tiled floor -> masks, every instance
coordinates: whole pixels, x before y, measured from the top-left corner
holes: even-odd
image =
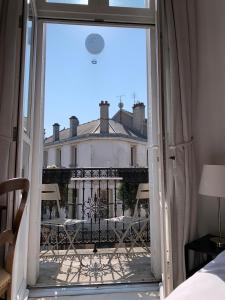
[[[83,300],[105,300],[107,296],[107,300],[159,300],[159,293],[157,292],[133,292],[131,293],[123,293],[103,294],[94,295],[78,296],[71,296],[57,297],[37,298],[28,298],[31,300],[72,300],[76,299]]]
[[[82,266],[77,257],[71,254],[62,261],[62,254],[56,258],[49,254],[40,260],[40,275],[38,281],[37,286],[73,285],[81,284],[82,285],[113,283],[122,283],[153,282],[156,280],[150,271],[150,254],[140,247],[136,247],[134,253],[127,255],[123,247],[114,255],[110,263],[108,263],[110,254],[113,250],[112,248],[99,250],[95,255],[91,249],[86,249],[78,250],[82,261]]]

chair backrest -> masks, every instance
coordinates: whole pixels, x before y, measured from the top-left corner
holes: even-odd
[[[21,199],[20,204],[17,210],[16,215],[12,223],[12,230],[5,230],[2,234],[2,238],[3,236],[2,243],[5,236],[5,242],[10,242],[7,253],[6,260],[6,270],[10,273],[12,272],[13,260],[16,241],[20,225],[24,210],[26,206],[27,199],[29,188],[29,180],[24,178],[14,178],[7,181],[0,183],[0,195],[6,194],[20,190],[22,195]]]
[[[58,213],[60,218],[63,218],[63,215],[60,208],[60,204],[59,202],[61,199],[59,188],[58,184],[54,183],[55,184],[42,184],[42,201],[56,201],[57,209],[58,209]]]
[[[149,199],[149,183],[140,183],[138,187],[136,198],[137,200],[144,199]]]
[[[138,187],[136,198],[136,200],[137,200],[135,205],[134,214],[133,216],[136,217],[138,216],[138,211],[140,200],[144,200],[148,201],[149,199],[149,183],[140,183]]]

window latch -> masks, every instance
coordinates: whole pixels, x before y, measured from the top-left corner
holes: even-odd
[[[176,160],[176,157],[174,156],[170,156],[169,159],[174,160]]]

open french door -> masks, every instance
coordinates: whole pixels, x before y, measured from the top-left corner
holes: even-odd
[[[18,116],[17,127],[17,146],[16,169],[16,177],[23,177],[28,178],[30,182],[32,181],[31,174],[32,156],[33,158],[33,128],[34,108],[35,66],[36,64],[35,59],[36,55],[35,51],[36,47],[36,13],[35,2],[32,0],[23,0],[23,10],[20,19],[20,24],[22,31],[22,39],[20,59],[20,76]],[[31,193],[28,193],[28,203],[23,216],[19,233],[17,238],[17,242],[14,260],[12,290],[12,299],[24,299],[26,293],[27,279],[27,264],[28,242],[29,221],[29,217]],[[15,212],[19,203],[20,199],[18,199],[14,208]]]
[[[152,26],[149,37],[149,48],[150,50],[148,67],[149,85],[149,103],[148,118],[151,122],[150,127],[151,127],[149,141],[149,162],[153,166],[150,174],[152,199],[151,206],[152,215],[151,224],[151,233],[153,257],[152,262],[152,267],[155,274],[162,274],[162,278],[164,289],[164,294],[167,295],[172,288],[172,272],[169,221],[169,208],[165,200],[165,162],[164,158],[165,154],[165,146],[163,128],[163,122],[164,120],[161,94],[160,65],[160,49],[156,48],[159,45],[156,27]],[[64,20],[68,20],[72,22],[81,21],[82,15],[85,21],[93,17],[97,20],[95,7],[89,7],[93,10],[92,14],[86,14],[89,8],[81,6],[75,9],[75,4],[71,5],[56,4],[41,0],[40,2],[38,29],[37,67],[36,72],[37,76],[35,97],[36,101],[34,107],[35,112],[34,119],[34,129],[33,141],[28,132],[24,133],[23,128],[21,130],[21,161],[25,163],[20,165],[21,172],[28,172],[28,177],[31,176],[31,189],[32,199],[30,213],[30,234],[28,260],[33,263],[28,263],[28,280],[29,284],[34,285],[37,279],[39,269],[38,265],[39,261],[39,257],[40,217],[40,190],[42,165],[43,145],[43,107],[45,60],[45,22],[50,18],[55,22]],[[121,23],[120,19],[122,10],[116,9],[120,12],[119,16],[115,15],[113,20],[113,9],[105,6],[109,1],[100,1],[103,12],[100,17],[104,17],[107,24],[107,19],[108,15],[103,13],[108,9],[111,12],[109,22]],[[137,21],[133,15],[129,18],[137,23],[143,21],[138,19]],[[91,5],[95,2],[97,8],[98,1],[90,1]],[[26,152],[25,159],[22,159],[22,154]],[[29,153],[33,155],[33,158],[29,157]],[[30,168],[31,163],[32,158],[32,169]],[[150,21],[150,18],[145,19]]]

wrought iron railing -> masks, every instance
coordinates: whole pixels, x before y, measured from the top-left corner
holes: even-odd
[[[43,183],[57,183],[59,187],[61,197],[60,208],[66,218],[85,220],[80,229],[74,242],[78,248],[79,244],[81,248],[86,244],[94,244],[95,248],[112,247],[118,242],[118,238],[107,220],[107,219],[124,215],[131,216],[133,215],[137,201],[136,197],[139,184],[148,182],[148,168],[72,168],[70,169],[43,169]],[[55,201],[42,201],[42,212],[41,216],[42,220],[55,219],[58,215],[57,206]],[[52,236],[50,242],[54,243],[55,239],[63,241],[59,246],[65,250],[69,243],[63,232],[58,228]],[[144,217],[149,219],[149,203],[148,199],[143,199],[146,201],[140,202],[137,210],[139,218]],[[142,240],[150,243],[149,221],[142,234]],[[123,233],[126,229],[126,225],[122,223],[113,225]],[[132,231],[126,237],[123,242],[127,243],[131,242]],[[45,243],[45,236],[42,229],[41,244],[43,247]],[[140,229],[142,225],[139,221],[136,225],[136,232]],[[68,230],[75,230],[76,224],[73,229],[70,225]]]

